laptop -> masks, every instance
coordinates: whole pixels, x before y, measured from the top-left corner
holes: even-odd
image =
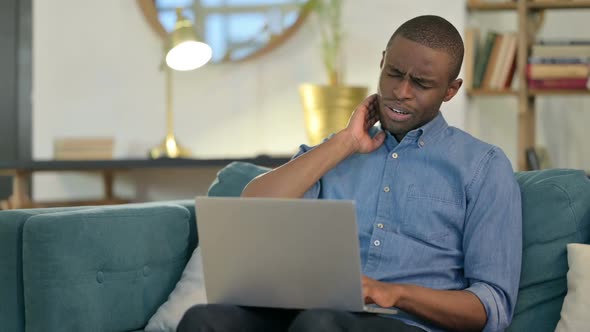
[[[204,283],[208,303],[261,307],[296,309],[332,309],[355,312],[368,312],[384,314],[397,314],[397,309],[364,304],[362,293],[360,255],[354,202],[341,200],[207,197],[196,197],[197,225],[202,256]]]

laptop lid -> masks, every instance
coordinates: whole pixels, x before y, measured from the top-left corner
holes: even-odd
[[[236,305],[300,309],[323,308],[352,311],[363,311],[360,258],[354,202],[350,201],[330,200],[205,197],[196,197],[197,226],[202,253],[203,271],[208,303],[232,304]]]

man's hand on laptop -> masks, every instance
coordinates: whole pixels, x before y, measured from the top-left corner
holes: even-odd
[[[396,306],[397,301],[399,300],[401,288],[399,285],[388,283],[381,282],[363,275],[362,280],[363,297],[366,304],[377,304],[378,306],[387,308]]]

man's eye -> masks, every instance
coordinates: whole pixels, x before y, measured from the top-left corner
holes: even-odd
[[[423,84],[418,81],[414,81],[415,85],[416,85],[420,88],[422,89],[426,89],[429,87]]]

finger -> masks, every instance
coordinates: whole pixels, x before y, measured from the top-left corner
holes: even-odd
[[[369,117],[365,119],[365,123],[366,127],[369,127],[375,124],[376,122],[376,118],[374,117]]]
[[[377,122],[378,118],[378,114],[376,113],[372,113],[368,120],[373,123],[373,124]]]
[[[370,109],[369,112],[370,116],[376,119],[378,119],[380,115],[379,114],[379,107],[380,106],[376,105]]]
[[[380,118],[380,114],[379,109],[380,109],[378,104],[377,103],[368,110],[368,114],[371,119],[376,121]]]
[[[366,98],[361,102],[361,106],[363,106],[368,109],[370,109],[372,104],[376,103],[377,99],[377,94],[372,94]]]
[[[385,139],[386,135],[384,131],[380,131],[379,133],[374,136],[372,140],[373,140],[374,147],[376,148],[382,145]]]

